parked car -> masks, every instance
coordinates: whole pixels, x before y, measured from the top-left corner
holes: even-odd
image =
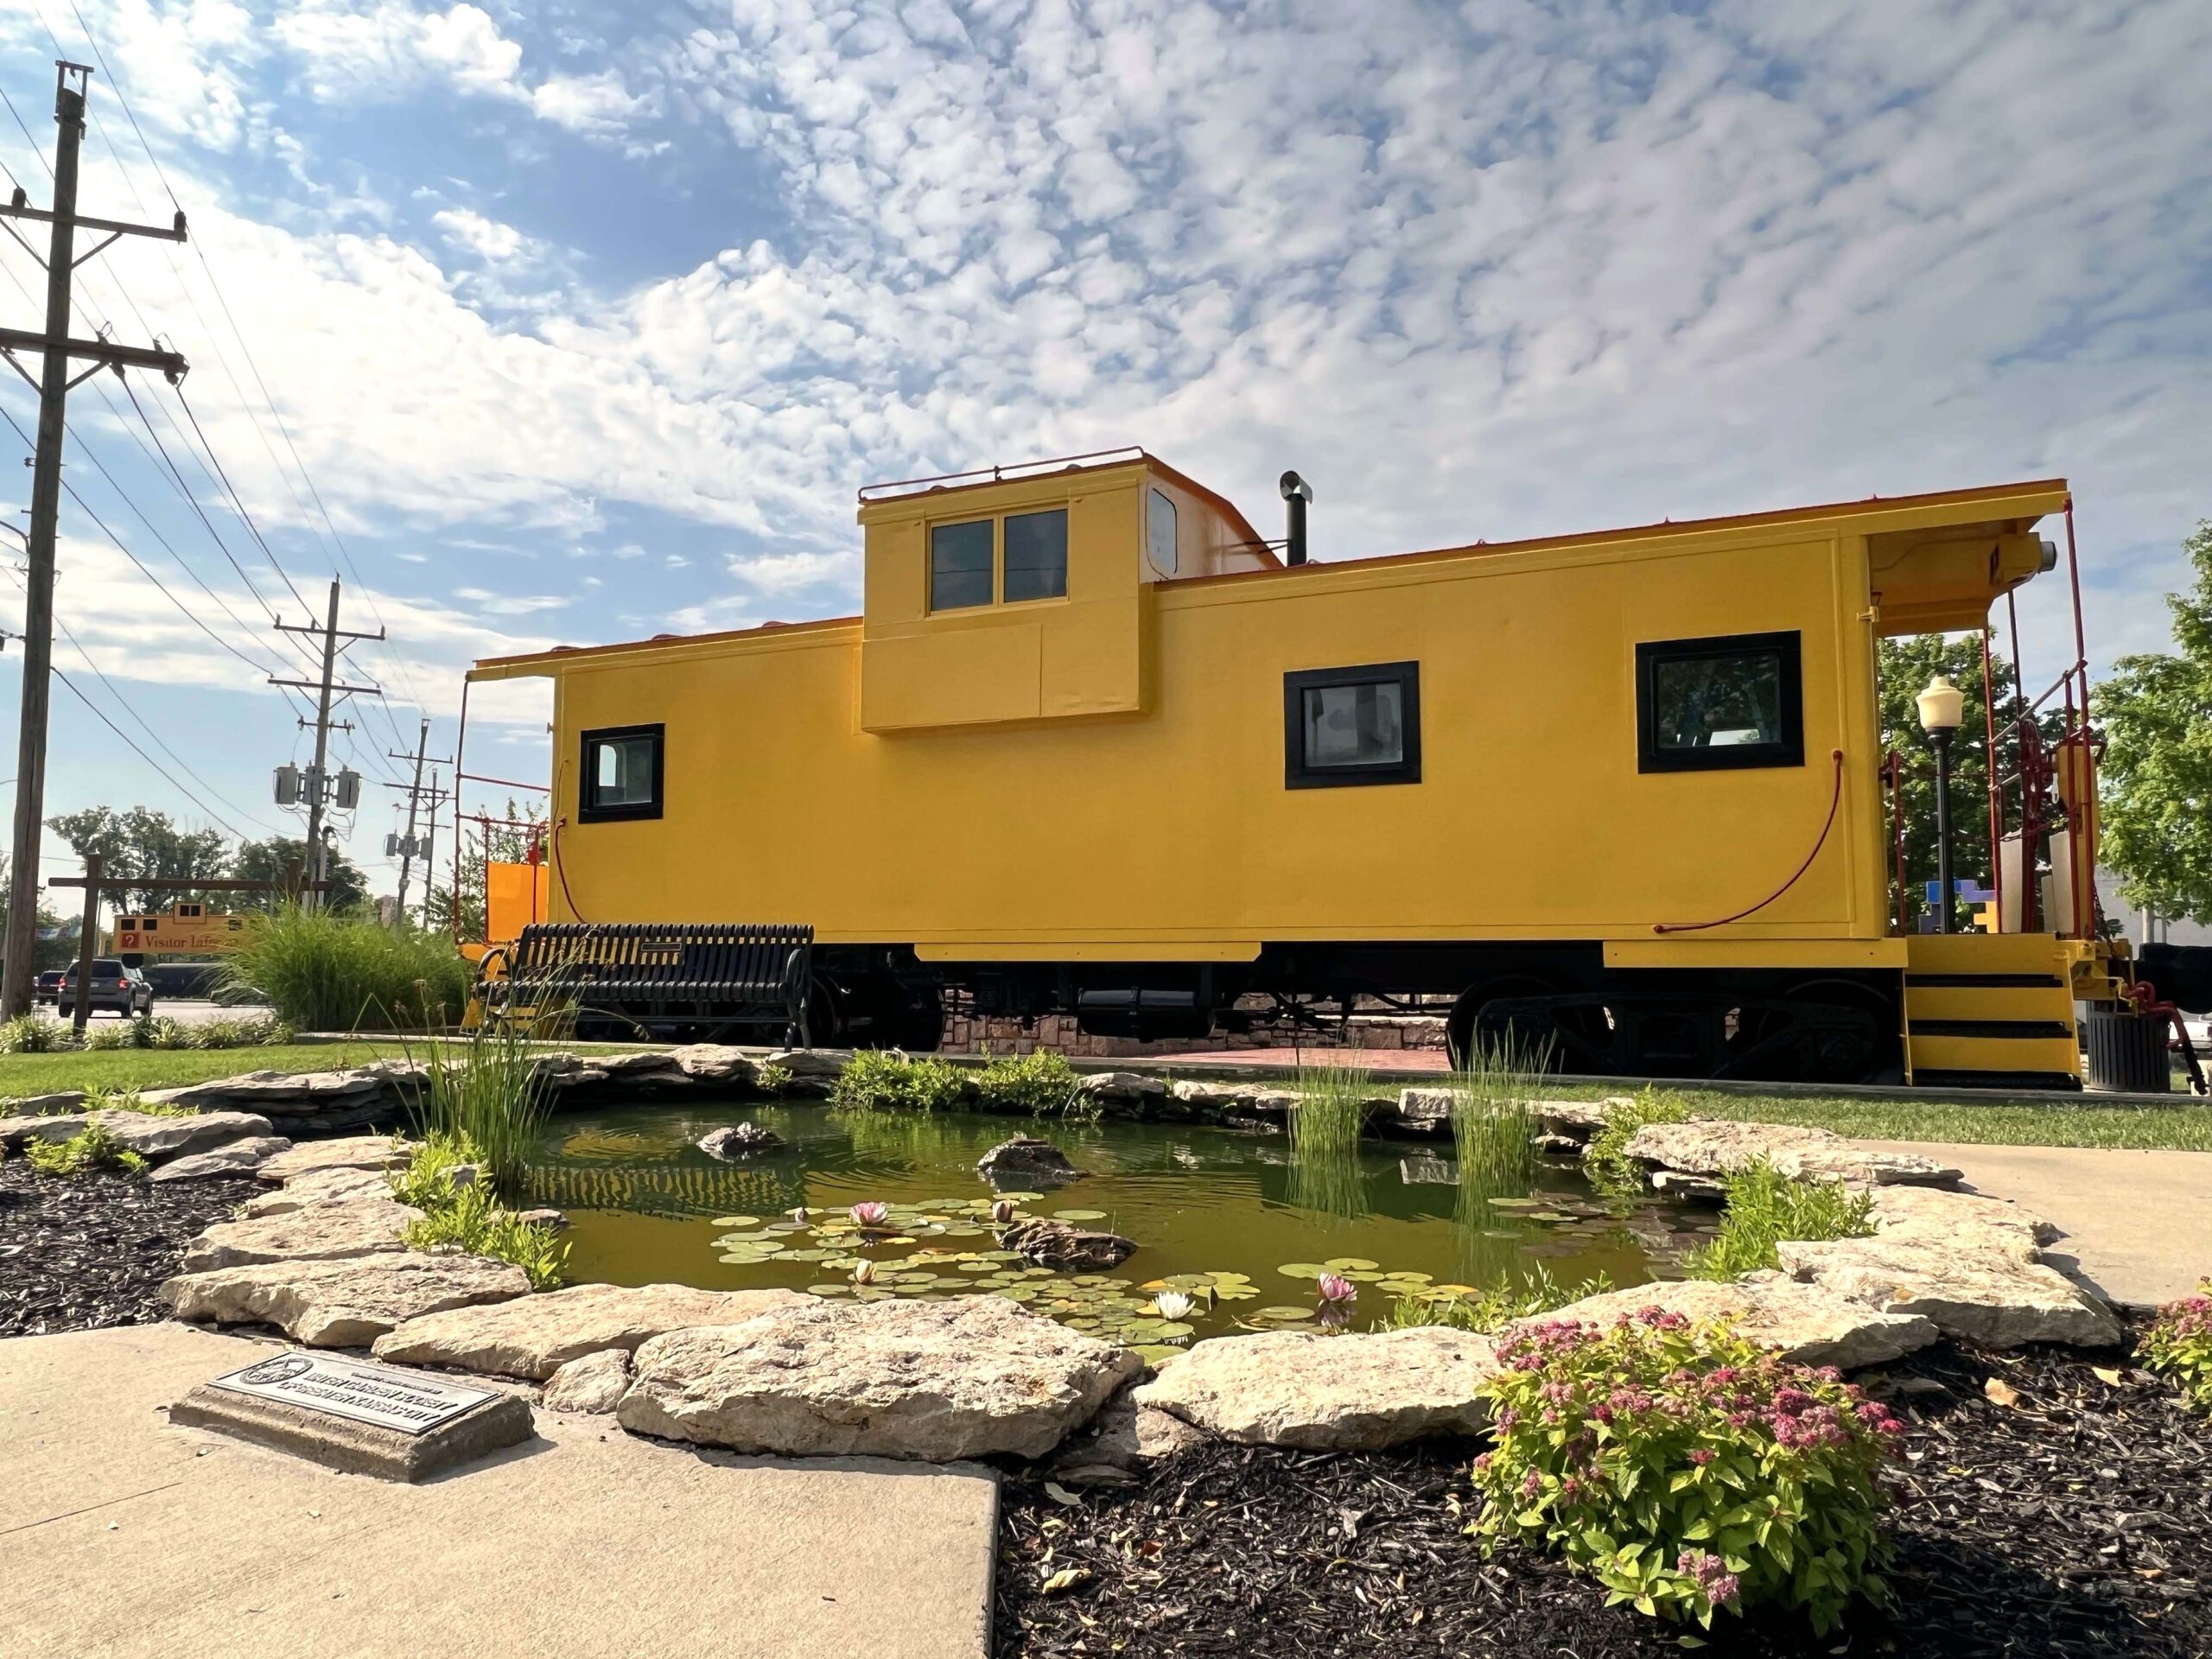
[[[86,1004],[89,1012],[109,1011],[125,1017],[152,1014],[154,995],[142,971],[115,959],[93,959]],[[78,964],[73,963],[65,972],[56,993],[57,1014],[64,1019],[74,1017]]]
[[[64,975],[62,969],[45,970],[35,976],[34,983],[34,1003],[51,1004],[56,1001]]]

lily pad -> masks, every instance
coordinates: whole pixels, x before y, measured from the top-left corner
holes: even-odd
[[[721,1228],[749,1228],[760,1224],[760,1217],[746,1216],[729,1216],[715,1218],[709,1224]]]
[[[1106,1211],[1085,1209],[1069,1209],[1054,1212],[1054,1218],[1071,1223],[1085,1223],[1106,1219]]]
[[[1325,1265],[1331,1272],[1340,1273],[1375,1271],[1379,1268],[1379,1262],[1370,1259],[1353,1255],[1332,1259]]]
[[[1281,1275],[1293,1278],[1316,1280],[1329,1268],[1319,1263],[1294,1262],[1279,1265],[1277,1271]]]
[[[1257,1310],[1249,1317],[1252,1319],[1288,1323],[1312,1319],[1316,1317],[1315,1310],[1307,1307],[1277,1305]]]

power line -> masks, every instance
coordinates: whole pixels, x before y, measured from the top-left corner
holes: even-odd
[[[52,675],[67,689],[112,733],[202,811],[241,841],[251,840],[201,801],[143,749],[83,692],[58,664],[51,667]]]

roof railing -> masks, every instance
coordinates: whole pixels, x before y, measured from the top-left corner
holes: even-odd
[[[904,495],[973,484],[1041,476],[1052,470],[1076,471],[1150,458],[1140,446],[1132,445],[1083,454],[864,486],[858,491],[858,499],[862,505]]]

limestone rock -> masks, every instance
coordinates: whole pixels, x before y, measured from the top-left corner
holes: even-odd
[[[765,1128],[746,1122],[711,1131],[696,1141],[699,1149],[715,1158],[729,1160],[776,1150],[785,1145],[783,1137]]]
[[[740,1048],[721,1045],[699,1044],[678,1047],[664,1056],[688,1082],[751,1086],[757,1083],[758,1069],[751,1057]]]
[[[2113,1313],[2053,1268],[2000,1249],[1958,1249],[1937,1236],[1884,1233],[1873,1236],[1813,1243],[1783,1242],[1777,1249],[1783,1268],[1795,1277],[1887,1312],[1917,1313],[1931,1319],[1942,1333],[1997,1349],[2047,1341],[2089,1347],[2112,1346],[2121,1340],[2122,1330]]]
[[[165,1281],[160,1293],[180,1319],[275,1325],[302,1344],[324,1347],[363,1347],[404,1322],[442,1310],[513,1299],[529,1294],[528,1280],[519,1267],[467,1255],[402,1251],[326,1261],[269,1262],[183,1274]]]
[[[1851,1370],[1888,1362],[1936,1341],[1936,1325],[1918,1313],[1881,1312],[1842,1295],[1769,1271],[1747,1275],[1736,1282],[1689,1281],[1643,1285],[1590,1296],[1528,1323],[1571,1319],[1605,1327],[1646,1307],[1655,1306],[1701,1323],[1726,1318],[1740,1334],[1801,1363]]]
[[[1627,1096],[1611,1096],[1598,1101],[1539,1100],[1528,1103],[1528,1108],[1545,1132],[1586,1144],[1603,1128],[1609,1106],[1635,1104]]]
[[[0,1118],[0,1126],[14,1122],[17,1117],[30,1119],[81,1110],[86,1103],[83,1090],[72,1090],[26,1096],[0,1098],[0,1104],[6,1104],[16,1116]],[[0,1128],[0,1139],[5,1139],[6,1130]]]
[[[827,1095],[852,1059],[852,1051],[819,1049],[793,1050],[774,1050],[760,1058],[757,1063],[760,1072],[774,1067],[790,1075],[789,1091],[800,1094]]]
[[[355,1168],[339,1167],[312,1171],[289,1180],[276,1191],[255,1196],[242,1207],[248,1218],[285,1214],[321,1205],[357,1202],[362,1199],[391,1196],[391,1182],[384,1173]]]
[[[1211,1082],[1184,1078],[1170,1085],[1170,1097],[1196,1109],[1195,1115],[1204,1117],[1248,1115],[1286,1119],[1300,1100],[1295,1090],[1243,1083]]]
[[[663,1332],[688,1326],[733,1324],[771,1310],[811,1300],[801,1293],[776,1288],[722,1293],[671,1284],[626,1287],[588,1283],[492,1306],[460,1307],[411,1319],[376,1342],[375,1356],[389,1362],[439,1365],[541,1381],[573,1359],[607,1349],[631,1351]]]
[[[1709,1204],[1724,1204],[1726,1195],[1726,1178],[1716,1175],[1662,1169],[1651,1172],[1649,1180],[1653,1189],[1662,1195]]]
[[[54,1112],[0,1118],[0,1147],[14,1150],[34,1140],[57,1141],[68,1140],[82,1131],[91,1121],[88,1115],[82,1112]]]
[[[1199,1343],[1133,1395],[1137,1406],[1158,1408],[1216,1436],[1238,1442],[1324,1450],[1376,1450],[1432,1434],[1472,1434],[1487,1427],[1488,1408],[1478,1388],[1497,1367],[1491,1340],[1468,1332],[1433,1326],[1355,1334],[1284,1332],[1212,1338]]]
[[[1064,1185],[1079,1179],[1084,1175],[1053,1143],[1038,1137],[1020,1135],[989,1148],[976,1163],[977,1173],[995,1186],[1019,1186],[1031,1183],[1046,1185]]]
[[[2011,1202],[1980,1194],[1902,1185],[1878,1188],[1873,1196],[1872,1217],[1879,1236],[1924,1239],[1938,1248],[1967,1251],[1988,1250],[2031,1262],[2039,1260],[2040,1248],[2061,1237],[2061,1230],[2045,1219]]]
[[[108,1109],[92,1114],[103,1128],[127,1148],[151,1160],[210,1150],[225,1143],[249,1137],[268,1137],[273,1128],[267,1118],[243,1112],[213,1112],[185,1116],[149,1114],[122,1109]]]
[[[1128,1390],[1109,1400],[1085,1430],[1070,1438],[1053,1457],[1054,1466],[1070,1484],[1105,1484],[1094,1478],[1102,1468],[1124,1477],[1141,1474],[1149,1464],[1169,1458],[1208,1440],[1204,1431],[1154,1406],[1138,1406]]]
[[[213,1224],[187,1246],[181,1271],[189,1274],[263,1262],[333,1259],[403,1250],[402,1234],[423,1212],[386,1198],[371,1198],[351,1203],[315,1207],[282,1215]]]
[[[1727,1120],[1696,1120],[1686,1122],[1648,1124],[1637,1131],[1624,1148],[1628,1156],[1662,1169],[1712,1176],[1723,1175],[1763,1160],[1791,1179],[1850,1181],[1878,1185],[1956,1185],[1962,1174],[1919,1154],[1863,1149],[1827,1129]]]
[[[556,1232],[567,1230],[573,1224],[565,1211],[546,1206],[514,1212],[516,1220],[525,1224],[544,1227]]]
[[[162,1183],[256,1172],[272,1157],[281,1155],[293,1145],[288,1138],[272,1135],[247,1137],[226,1143],[212,1150],[176,1158],[153,1169],[149,1178],[151,1182]]]
[[[264,1180],[283,1183],[310,1173],[327,1169],[381,1170],[404,1167],[414,1149],[414,1143],[392,1135],[369,1135],[298,1142],[289,1151],[264,1163],[257,1173]]]
[[[1424,1134],[1448,1131],[1457,1099],[1455,1092],[1448,1088],[1418,1086],[1402,1089],[1395,1103],[1395,1116],[1402,1126]]]
[[[1008,1224],[998,1233],[1001,1248],[1015,1251],[1035,1265],[1066,1269],[1100,1270],[1118,1265],[1139,1248],[1135,1241],[1116,1234],[1081,1228],[1050,1217],[1025,1216]]]
[[[1084,1074],[1077,1083],[1075,1090],[1078,1097],[1111,1103],[1138,1104],[1160,1102],[1168,1097],[1168,1084],[1160,1078],[1128,1071],[1110,1071]]]
[[[735,1325],[676,1331],[647,1342],[636,1354],[634,1382],[618,1408],[619,1421],[632,1432],[779,1455],[874,1455],[938,1462],[993,1455],[1041,1457],[1087,1421],[1142,1364],[1135,1355],[1028,1313],[1001,1297],[975,1296],[938,1300],[893,1300],[849,1304],[810,1298]]]
[[[545,1389],[542,1404],[550,1411],[579,1414],[606,1414],[613,1412],[629,1385],[632,1374],[632,1353],[627,1348],[603,1349],[565,1363],[554,1372]]]

